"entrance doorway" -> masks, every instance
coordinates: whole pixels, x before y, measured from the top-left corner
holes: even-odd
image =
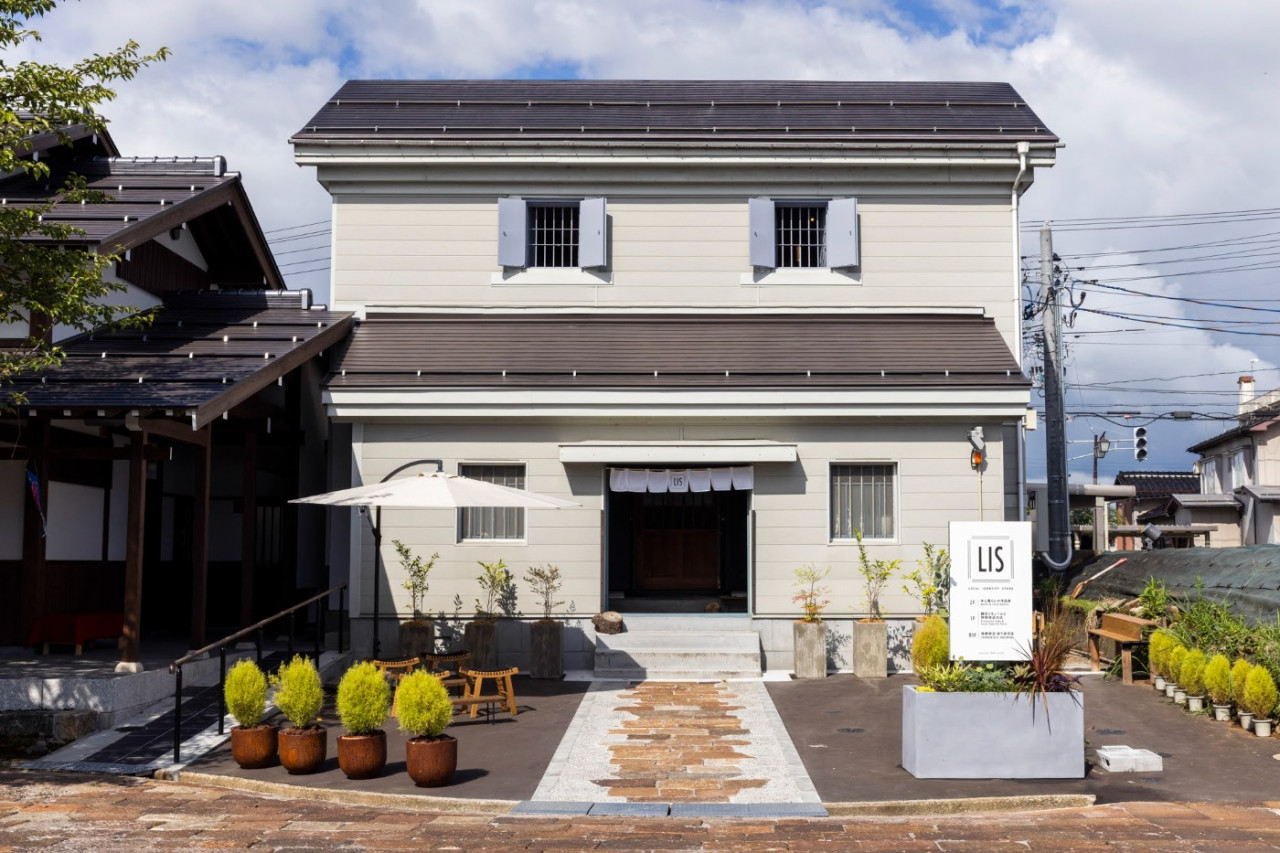
[[[610,608],[633,612],[745,611],[749,564],[750,490],[676,493],[607,492],[607,546],[606,565]]]

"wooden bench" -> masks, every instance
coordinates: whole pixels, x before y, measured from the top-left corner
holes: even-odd
[[[1106,638],[1114,641],[1118,648],[1122,663],[1122,680],[1124,684],[1133,684],[1132,663],[1132,651],[1134,647],[1146,642],[1146,631],[1159,625],[1154,621],[1121,613],[1103,613],[1100,628],[1089,628],[1087,632],[1092,669],[1097,672],[1102,667],[1099,649],[1099,638]]]
[[[397,705],[398,699],[396,695],[401,680],[416,669],[420,662],[418,657],[396,660],[380,660],[374,659],[370,661],[390,683],[393,698],[390,716],[394,718],[398,717],[398,709]]]
[[[466,680],[462,696],[451,699],[457,708],[469,707],[469,717],[476,718],[479,704],[494,705],[504,705],[512,716],[517,715],[518,711],[511,680],[513,675],[518,674],[518,668],[513,667],[500,671],[481,671],[460,669],[460,673]],[[485,692],[485,680],[493,681],[492,692]],[[493,714],[489,714],[492,723]]]
[[[123,614],[118,612],[101,612],[95,613],[45,615],[37,618],[27,641],[27,645],[33,648],[41,645],[43,654],[48,655],[50,644],[73,645],[77,655],[82,654],[85,646],[96,639],[114,639],[118,641],[123,631]]]

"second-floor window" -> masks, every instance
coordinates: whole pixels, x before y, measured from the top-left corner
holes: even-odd
[[[499,263],[506,268],[548,268],[597,269],[607,266],[606,225],[607,218],[605,198],[571,199],[543,199],[499,198]]]
[[[833,269],[860,267],[857,202],[854,198],[822,200],[787,200],[767,198],[750,198],[749,203],[750,237],[750,261],[753,267],[771,269]]]

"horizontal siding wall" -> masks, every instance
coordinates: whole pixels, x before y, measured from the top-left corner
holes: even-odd
[[[659,440],[768,439],[798,444],[798,463],[756,465],[753,504],[756,516],[755,613],[762,616],[793,617],[793,570],[806,563],[832,567],[830,615],[849,617],[864,613],[856,545],[828,541],[828,469],[832,462],[893,462],[898,473],[897,534],[894,541],[867,543],[871,559],[902,559],[902,571],[889,582],[882,606],[893,615],[915,615],[918,607],[903,592],[901,574],[914,569],[926,542],[945,546],[949,521],[979,519],[978,475],[969,468],[968,422],[807,424],[795,423],[718,423],[607,425],[594,424],[370,423],[364,426],[359,462],[364,482],[375,482],[403,463],[420,458],[443,458],[447,472],[456,472],[460,463],[519,462],[527,465],[526,488],[581,503],[581,508],[528,511],[525,542],[458,543],[454,510],[383,510],[384,550],[383,613],[409,614],[409,600],[392,540],[399,539],[421,555],[441,554],[431,574],[426,609],[435,613],[470,615],[479,594],[477,561],[504,560],[518,579],[519,609],[525,616],[537,614],[537,605],[522,579],[529,566],[548,562],[560,567],[566,583],[559,596],[581,616],[596,613],[602,605],[601,542],[604,502],[604,467],[598,464],[562,464],[559,459],[559,444],[588,440],[652,441]],[[984,424],[990,456],[983,484],[983,513],[986,520],[1001,521],[1005,510],[999,423]],[[361,524],[363,585],[372,577],[373,553],[367,525]],[[371,595],[360,594],[360,613],[370,614]]]
[[[778,191],[764,187],[737,197],[709,196],[636,197],[624,191],[606,192],[610,223],[610,284],[491,284],[502,269],[497,263],[497,196],[338,195],[334,207],[335,249],[333,299],[338,307],[540,306],[823,307],[903,306],[981,306],[995,319],[1012,350],[1017,352],[1014,253],[1008,196],[974,194],[918,197],[871,194],[858,197],[863,265],[847,284],[741,284],[744,276],[750,277],[747,197]],[[811,193],[821,198],[858,194],[824,186]]]

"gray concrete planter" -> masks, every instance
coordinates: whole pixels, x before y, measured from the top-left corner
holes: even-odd
[[[902,766],[916,778],[978,778],[1011,779],[1083,778],[1085,773],[1083,697],[1078,691],[1049,694],[1048,714],[1040,697],[1032,704],[1030,697],[1009,693],[950,693],[920,692],[913,686],[904,686]]]
[[[811,622],[797,621],[793,623],[794,677],[798,679],[817,679],[827,677],[826,625],[821,622]]]
[[[888,654],[888,624],[882,621],[874,622],[857,621],[853,623],[853,674],[860,678],[883,678],[887,676]]]

